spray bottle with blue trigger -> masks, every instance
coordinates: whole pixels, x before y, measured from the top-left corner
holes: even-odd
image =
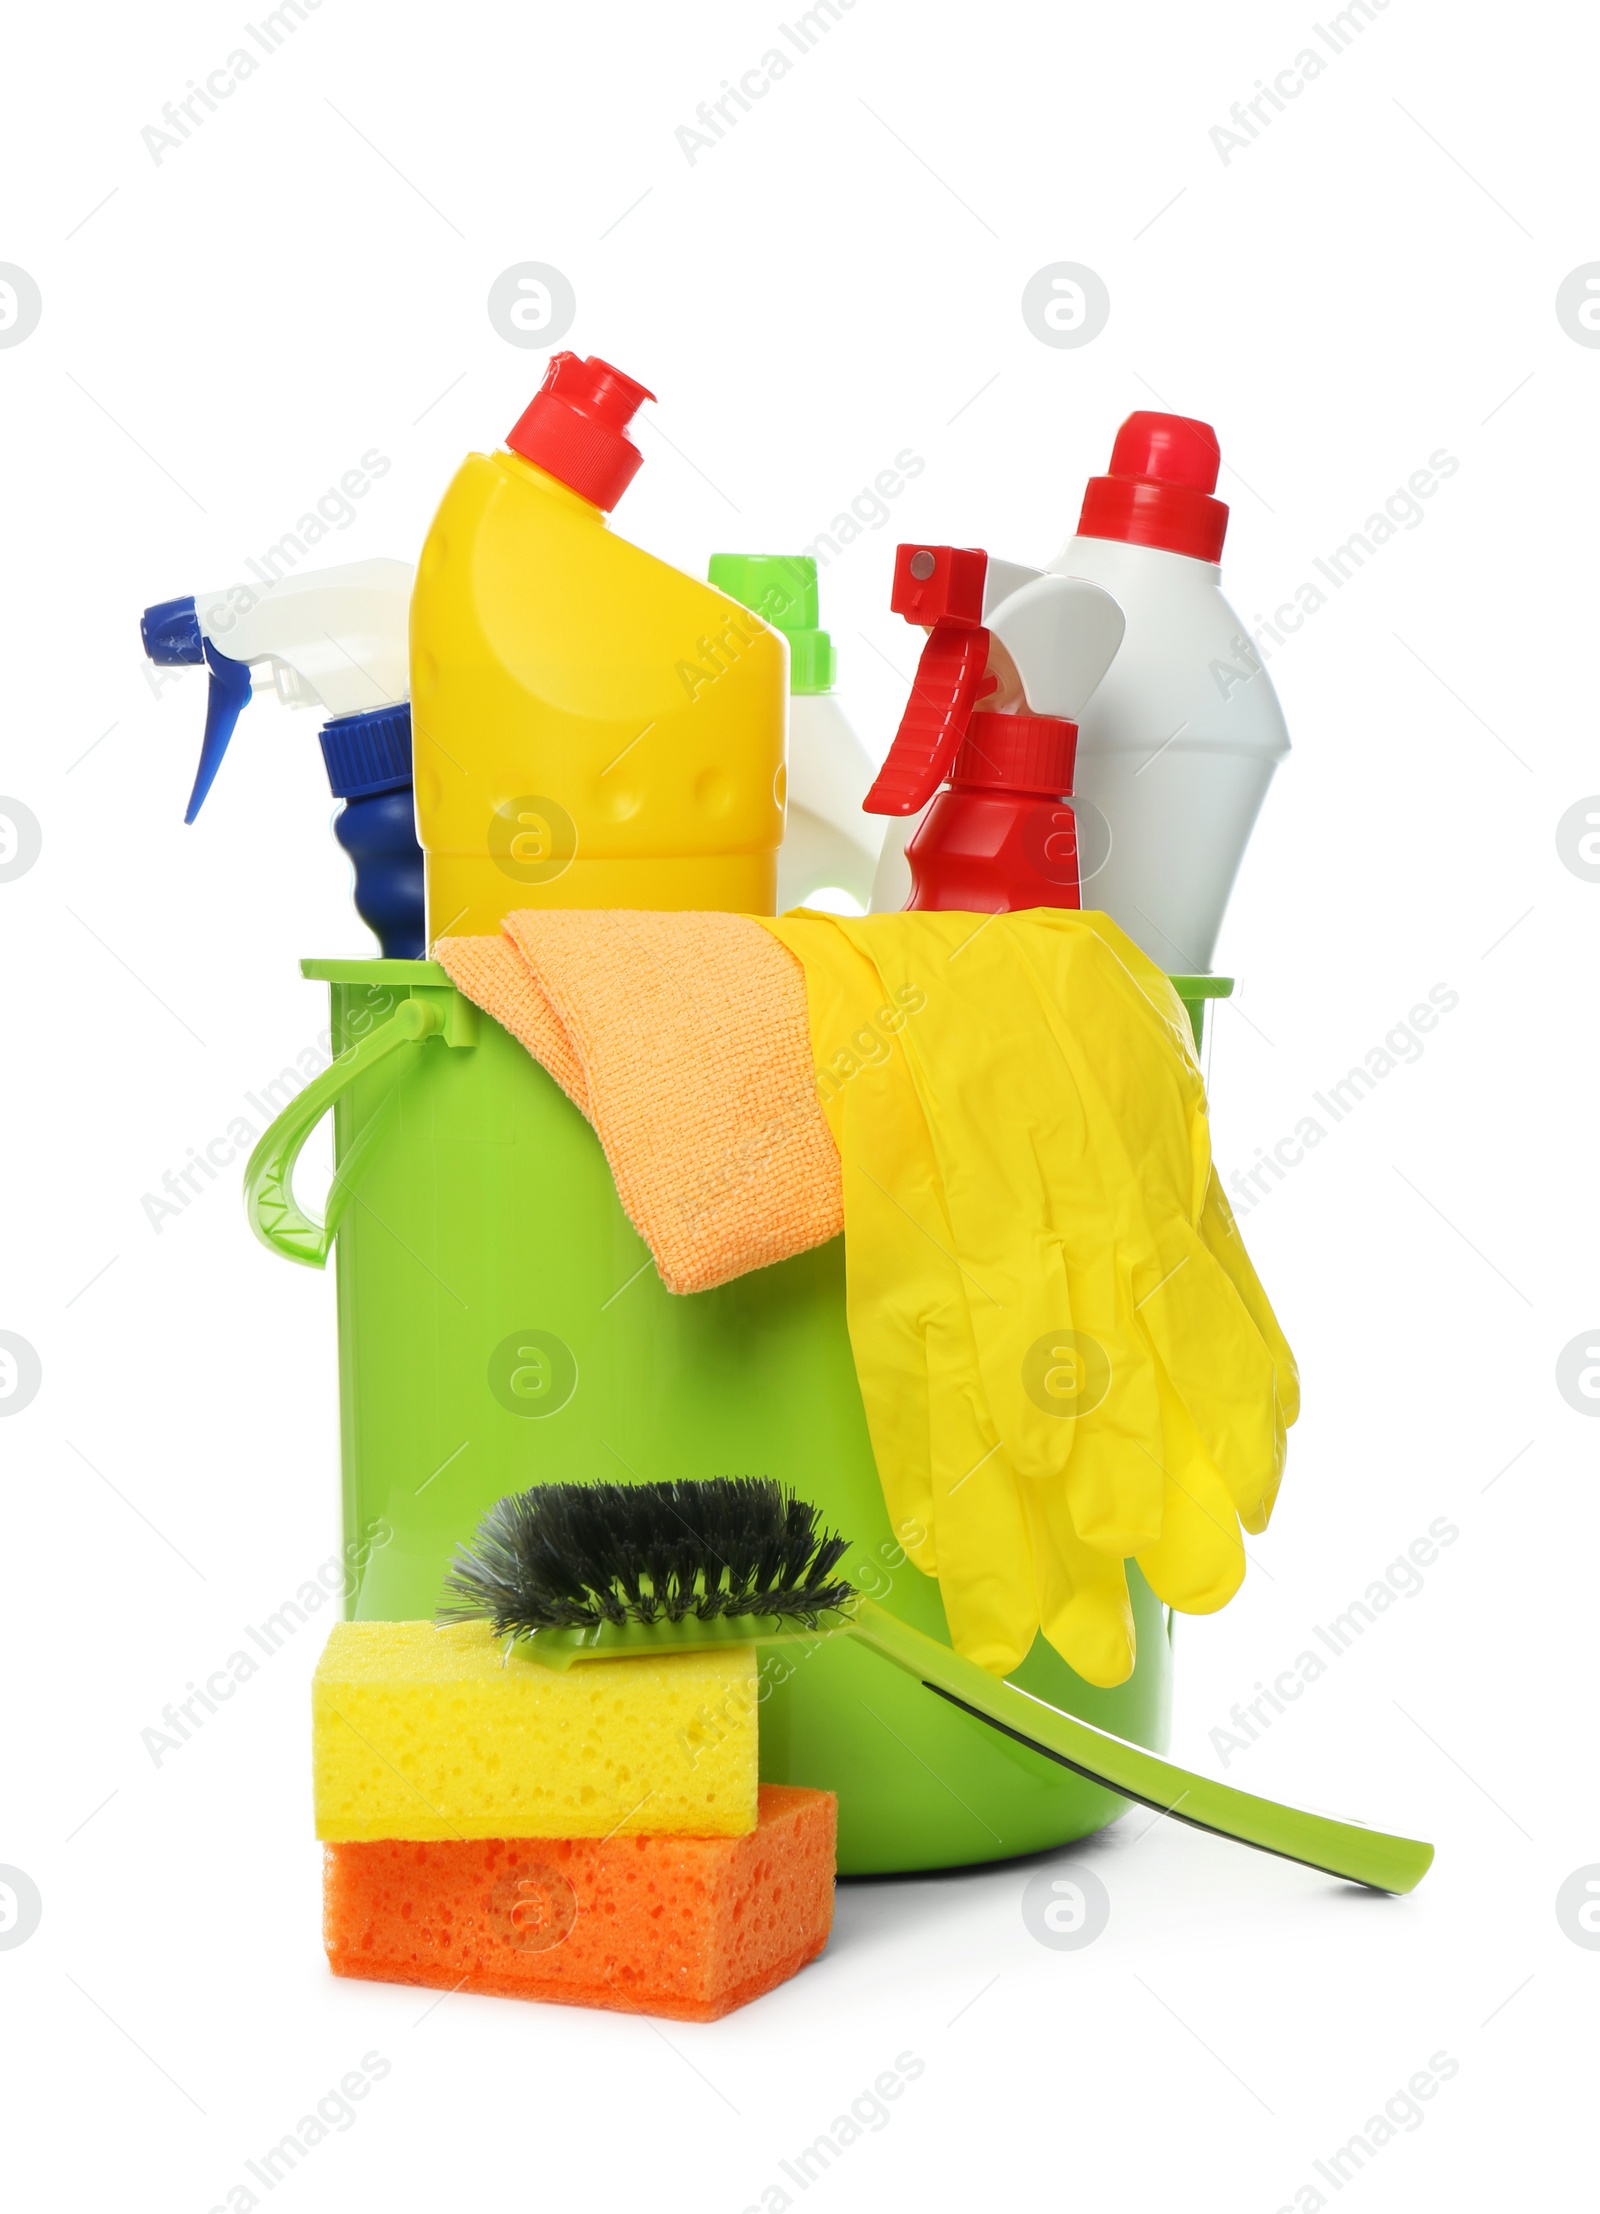
[[[331,789],[345,803],[333,822],[335,835],[354,865],[356,910],[375,934],[385,958],[421,959],[425,952],[423,862],[415,831],[408,673],[408,617],[413,571],[408,563],[379,559],[282,579],[267,589],[241,585],[159,603],[146,609],[140,624],[145,653],[157,665],[205,665],[210,675],[200,761],[184,819],[193,824],[216,778],[236,724],[256,687],[269,682],[286,705],[319,707],[327,717],[319,736]]]

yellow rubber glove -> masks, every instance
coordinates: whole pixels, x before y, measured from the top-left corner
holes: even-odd
[[[956,1648],[1000,1672],[1018,1664],[1038,1628],[1092,1682],[1122,1681],[1135,1657],[1122,1560],[1134,1555],[1159,1596],[1190,1612],[1225,1604],[1244,1571],[1239,1526],[1262,1527],[1282,1471],[1284,1427],[1296,1412],[1294,1366],[1210,1172],[1208,1125],[1185,1013],[1166,979],[1105,916],[1043,910],[996,918],[917,913],[849,921],[798,912],[768,925],[804,965],[819,1087],[843,1165],[849,1325],[876,1455],[896,1530],[919,1566],[938,1575]]]

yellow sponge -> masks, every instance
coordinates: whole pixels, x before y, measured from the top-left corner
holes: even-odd
[[[312,1681],[316,1834],[323,1841],[608,1837],[619,1833],[742,1836],[757,1825],[757,1672],[753,1646],[731,1646],[715,1653],[578,1663],[562,1675],[504,1649],[487,1625],[360,1622],[335,1625]]]

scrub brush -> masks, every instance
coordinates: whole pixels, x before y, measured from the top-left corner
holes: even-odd
[[[770,1479],[741,1477],[695,1482],[548,1484],[502,1499],[483,1519],[474,1545],[457,1550],[441,1620],[484,1620],[521,1655],[561,1671],[580,1660],[702,1651],[719,1645],[812,1642],[820,1636],[853,1635],[933,1692],[1048,1760],[1183,1823],[1384,1892],[1413,1890],[1433,1861],[1433,1846],[1278,1805],[1184,1770],[1026,1694],[905,1623],[834,1574],[849,1542],[823,1529],[817,1510]]]

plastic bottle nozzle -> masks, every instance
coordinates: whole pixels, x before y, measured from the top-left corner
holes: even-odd
[[[891,608],[912,623],[931,627],[895,740],[863,806],[865,812],[903,818],[919,811],[946,778],[978,701],[993,685],[984,683],[990,640],[982,621],[988,555],[979,549],[902,545],[897,549]]]
[[[334,833],[353,863],[357,911],[377,935],[384,958],[421,959],[424,949],[423,863],[414,828],[410,710],[406,698],[406,639],[412,569],[405,563],[379,559],[288,577],[259,590],[243,584],[153,604],[141,616],[141,636],[148,659],[159,665],[208,667],[205,734],[184,821],[195,822],[221,766],[240,714],[253,696],[252,668],[268,674],[285,704],[320,706],[326,717],[320,737],[331,790],[343,802]],[[214,637],[226,636],[234,652],[222,652]]]
[[[404,701],[406,688],[406,618],[412,574],[409,564],[375,559],[285,579],[261,589],[240,585],[154,604],[143,612],[141,634],[148,658],[161,665],[206,665],[210,673],[202,754],[184,819],[194,822],[220,767],[239,715],[252,696],[252,666],[270,671],[281,699],[293,704],[321,704],[336,720]],[[231,652],[214,641],[226,636]]]
[[[215,779],[242,709],[251,699],[252,683],[249,667],[221,653],[202,631],[193,595],[150,605],[141,616],[141,637],[147,657],[158,666],[206,665],[210,672],[204,733],[197,773],[184,817],[186,825],[194,822]]]
[[[194,596],[185,596],[147,607],[141,618],[141,638],[147,658],[155,664],[166,666],[200,665],[204,658],[202,638]]]
[[[583,358],[567,350],[551,355],[544,379],[529,406],[507,436],[507,447],[553,476],[604,512],[613,507],[631,482],[643,459],[625,433],[641,402],[656,398],[646,387],[598,357]]]

